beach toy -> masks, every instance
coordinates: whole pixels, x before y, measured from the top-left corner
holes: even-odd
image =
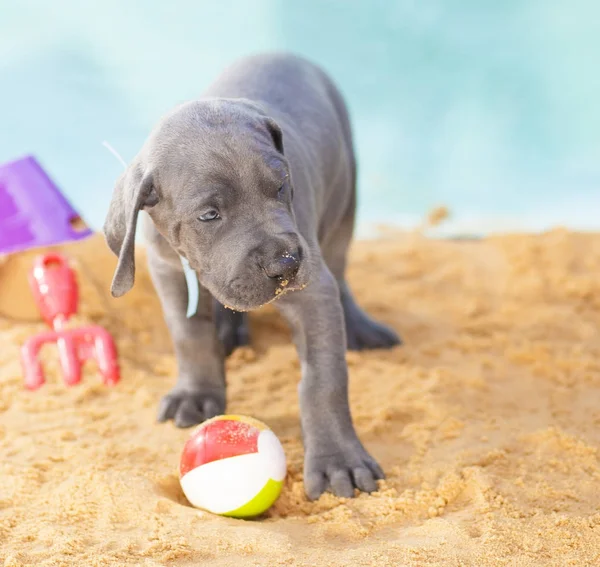
[[[280,495],[286,473],[286,460],[284,450],[277,436],[262,422],[245,416],[225,415],[210,419],[196,428],[185,444],[180,459],[180,482],[184,493],[190,503],[195,507],[220,515],[238,518],[249,518],[261,515],[270,508]]]
[[[56,343],[64,380],[67,385],[71,386],[80,382],[82,364],[88,360],[95,359],[105,384],[112,385],[119,381],[119,370],[115,344],[109,332],[98,326],[87,326],[76,328],[67,328],[66,324],[71,316],[76,314],[78,305],[78,290],[75,276],[65,257],[56,252],[38,256],[35,260],[29,275],[29,283],[37,306],[43,318],[52,330],[41,333],[28,339],[21,348],[21,360],[24,373],[26,387],[33,390],[39,388],[45,381],[41,364],[38,358],[40,349],[47,343]]]
[[[6,254],[83,239],[91,235],[92,231],[85,226],[82,220],[41,167],[33,156],[28,156],[15,161],[0,165],[0,255]]]

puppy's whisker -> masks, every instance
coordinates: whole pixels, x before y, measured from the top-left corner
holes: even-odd
[[[120,154],[105,140],[102,143],[116,158],[126,170],[127,164]]]

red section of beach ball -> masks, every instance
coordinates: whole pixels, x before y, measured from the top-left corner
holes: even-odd
[[[208,421],[198,427],[185,444],[182,453],[180,463],[180,476],[199,466],[215,461],[246,454],[258,452],[258,437],[261,430],[251,424],[234,418],[226,418],[220,417]]]

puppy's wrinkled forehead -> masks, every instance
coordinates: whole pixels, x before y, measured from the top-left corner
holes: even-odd
[[[259,114],[241,104],[222,100],[188,103],[177,108],[161,121],[148,139],[146,160],[150,163],[161,191],[167,199],[172,191],[180,192],[179,198],[202,191],[248,191],[268,194],[281,185],[288,172],[285,158],[277,150],[263,125]]]

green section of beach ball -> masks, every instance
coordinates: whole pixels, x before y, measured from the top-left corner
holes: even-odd
[[[224,513],[221,515],[236,518],[249,518],[258,516],[267,511],[275,502],[278,498],[282,490],[283,482],[278,482],[270,478],[265,485],[257,495],[251,500],[237,509],[229,512]]]

